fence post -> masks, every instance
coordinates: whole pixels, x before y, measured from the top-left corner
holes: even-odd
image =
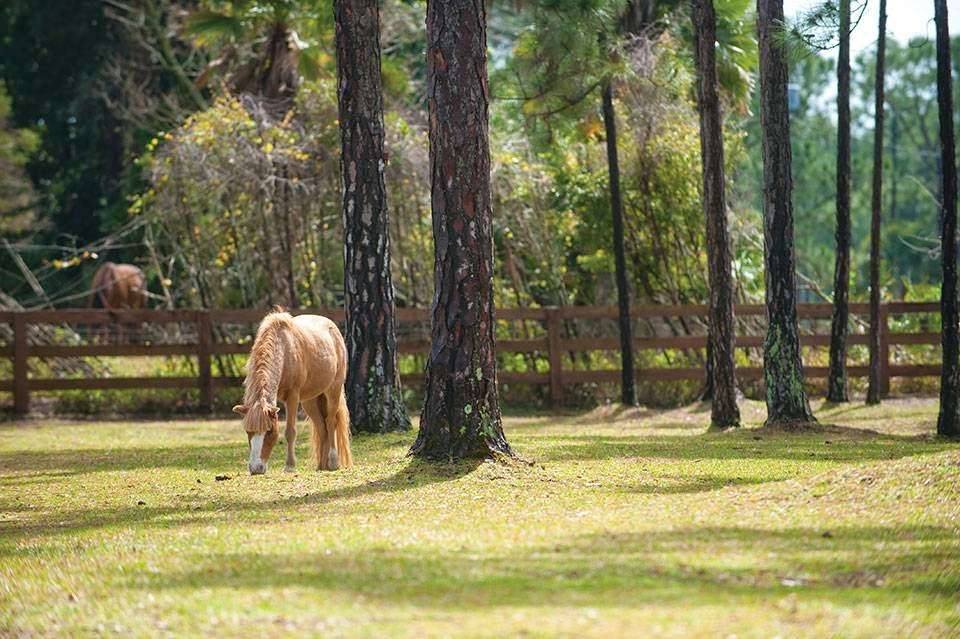
[[[198,342],[198,382],[200,394],[200,403],[202,408],[207,411],[212,410],[213,400],[211,366],[212,336],[212,324],[209,310],[202,310],[197,312]]]
[[[29,412],[28,361],[28,344],[27,323],[23,314],[15,311],[13,319],[14,345],[13,378],[14,406],[16,414],[23,415]]]
[[[562,353],[560,349],[560,332],[561,328],[559,314],[559,309],[549,307],[546,311],[549,366],[549,381],[550,399],[553,406],[559,405],[562,397]]]
[[[879,324],[880,372],[880,392],[881,396],[887,396],[890,391],[890,355],[889,332],[889,314],[886,304],[881,304],[879,310],[880,320]]]

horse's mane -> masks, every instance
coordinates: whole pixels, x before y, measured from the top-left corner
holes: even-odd
[[[247,419],[260,419],[263,411],[254,409],[262,403],[264,409],[270,406],[275,406],[277,389],[279,384],[284,353],[283,331],[293,328],[292,316],[278,306],[261,321],[247,365],[248,372],[244,383],[245,387],[244,403],[249,409]]]
[[[292,317],[281,309],[277,308],[266,316],[261,322],[253,345],[248,363],[248,373],[245,383],[248,395],[251,390],[266,390],[271,384],[280,381],[273,378],[277,375],[276,365],[282,354],[282,341],[281,330],[291,325]]]

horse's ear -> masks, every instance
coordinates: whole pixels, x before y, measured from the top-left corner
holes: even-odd
[[[286,312],[286,310],[283,306],[278,304],[279,305],[274,305],[272,309],[272,312],[277,313],[282,313]]]
[[[271,417],[277,417],[279,413],[279,407],[277,406],[270,406],[267,408],[268,412],[273,416]]]
[[[241,404],[237,404],[239,405],[236,405],[232,408],[233,412],[243,415],[245,415],[248,411],[247,407]]]

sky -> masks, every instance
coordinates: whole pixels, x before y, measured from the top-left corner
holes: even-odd
[[[933,0],[887,0],[887,28],[888,38],[895,38],[903,42],[914,36],[924,36],[934,40]],[[879,0],[868,0],[863,17],[851,35],[851,53],[853,57],[865,49],[873,49],[877,38]],[[784,11],[788,20],[799,12],[819,4],[818,0],[784,0]],[[947,0],[947,10],[951,35],[960,33],[960,0]],[[852,4],[855,8],[860,0],[852,0]]]

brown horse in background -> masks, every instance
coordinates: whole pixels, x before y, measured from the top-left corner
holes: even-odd
[[[146,279],[141,269],[133,265],[127,264],[116,264],[112,262],[106,262],[95,272],[91,284],[91,293],[90,306],[94,308],[115,309],[140,309],[146,307]]]
[[[112,262],[105,262],[95,273],[91,282],[91,294],[89,306],[93,308],[101,308],[110,310],[123,309],[141,309],[146,307],[147,291],[146,279],[141,269],[133,265],[127,264],[116,264]],[[126,337],[123,324],[118,327],[118,340],[123,343]],[[107,328],[105,324],[102,330],[101,340],[107,337]]]

